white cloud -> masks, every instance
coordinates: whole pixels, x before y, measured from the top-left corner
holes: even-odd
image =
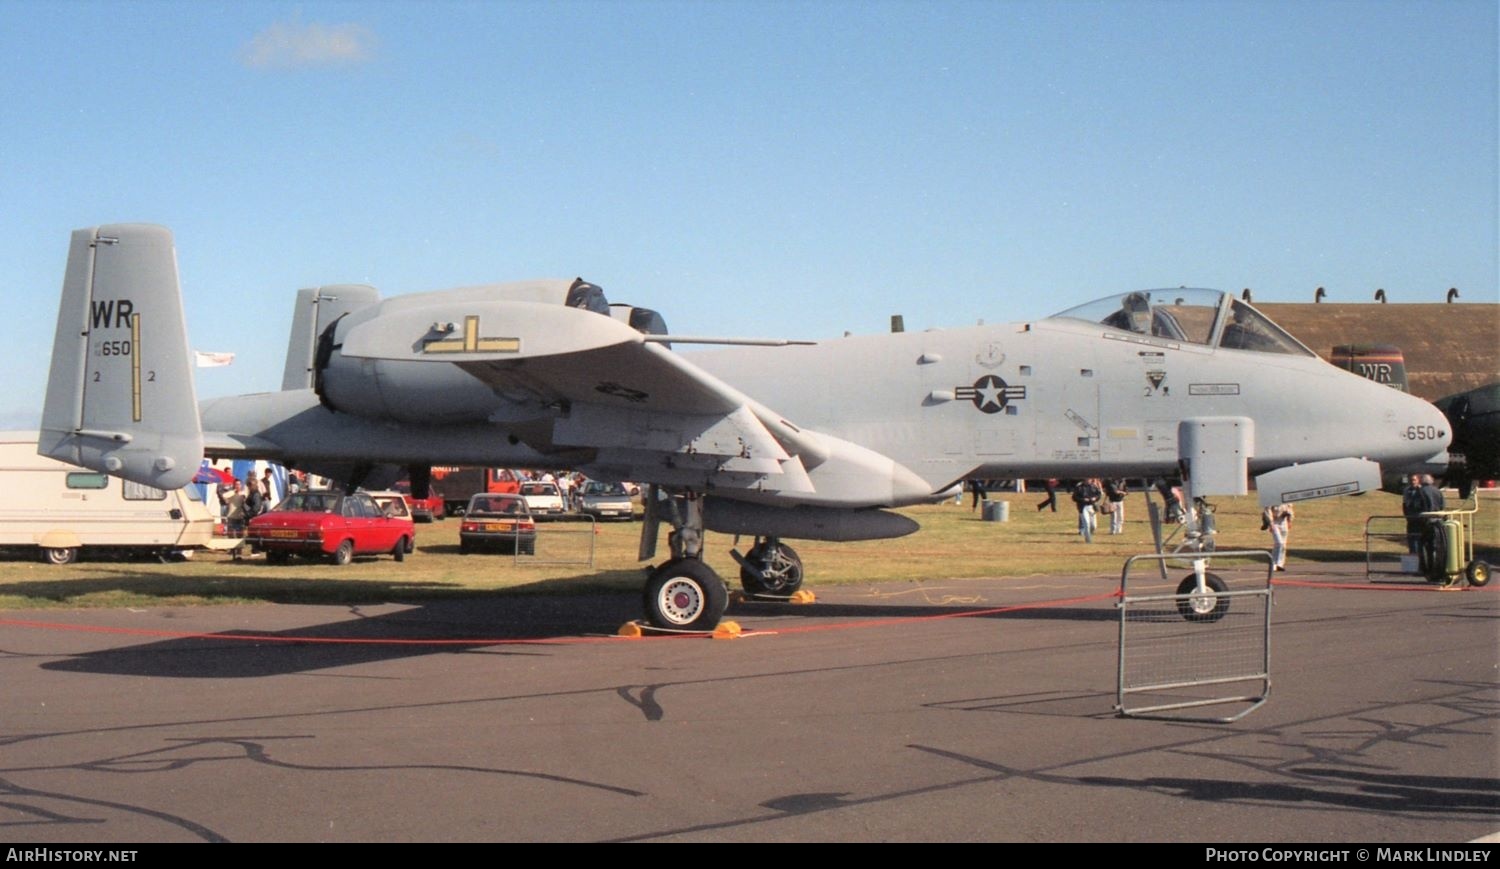
[[[335,24],[304,23],[294,20],[290,22],[277,22],[254,36],[242,50],[242,61],[249,67],[259,69],[285,69],[320,66],[345,66],[367,62],[373,55],[376,40],[373,31],[364,25],[351,23]]]

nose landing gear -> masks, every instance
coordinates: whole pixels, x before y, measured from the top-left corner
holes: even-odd
[[[734,549],[730,553],[741,566],[740,577],[742,587],[746,593],[752,596],[777,597],[789,597],[799,590],[803,581],[803,567],[800,559],[795,551],[775,537],[757,538],[755,545],[744,556]]]

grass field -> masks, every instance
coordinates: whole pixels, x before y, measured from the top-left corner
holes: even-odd
[[[225,604],[252,602],[371,603],[463,595],[558,593],[605,589],[638,591],[646,565],[635,560],[640,523],[600,524],[595,530],[582,521],[542,525],[537,557],[558,563],[531,563],[496,554],[459,555],[457,520],[418,526],[416,553],[400,565],[388,557],[358,560],[345,568],[304,561],[274,568],[261,559],[235,561],[221,554],[199,553],[190,561],[164,564],[153,561],[89,561],[61,567],[42,564],[30,553],[0,558],[0,609]],[[1126,534],[1107,535],[1108,517],[1100,516],[1102,533],[1090,545],[1077,536],[1073,505],[1060,495],[1057,512],[1038,513],[1036,494],[991,496],[1010,501],[1009,522],[984,522],[966,503],[923,506],[901,511],[921,522],[922,532],[894,540],[853,543],[792,542],[804,561],[808,585],[1067,574],[1117,574],[1126,556],[1153,551],[1144,495],[1135,492],[1126,502]],[[1292,528],[1290,558],[1293,576],[1298,563],[1365,560],[1365,520],[1370,515],[1400,517],[1400,496],[1378,493],[1357,497],[1329,499],[1300,505]],[[1262,532],[1254,496],[1217,500],[1218,549],[1269,548],[1269,534]],[[1476,517],[1476,547],[1493,563],[1500,563],[1500,499],[1487,498]],[[738,568],[728,554],[733,539],[709,534],[708,562],[736,587]],[[1397,554],[1401,545],[1388,542],[1382,551]],[[1400,532],[1400,518],[1381,527]],[[593,568],[587,564],[591,542],[595,547]],[[664,527],[659,561],[666,551]]]

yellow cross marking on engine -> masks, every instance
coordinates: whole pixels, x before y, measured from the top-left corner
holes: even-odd
[[[479,332],[479,316],[470,314],[464,319],[462,336],[425,341],[422,352],[427,353],[516,353],[520,351],[521,340],[516,337],[480,337]]]

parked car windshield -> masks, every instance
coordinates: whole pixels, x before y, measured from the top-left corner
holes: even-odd
[[[291,494],[275,508],[275,512],[316,512],[321,513],[336,512],[340,499],[340,495],[329,493],[308,492]]]
[[[514,515],[526,513],[525,504],[519,498],[495,496],[475,496],[472,500],[467,511],[468,515]]]

